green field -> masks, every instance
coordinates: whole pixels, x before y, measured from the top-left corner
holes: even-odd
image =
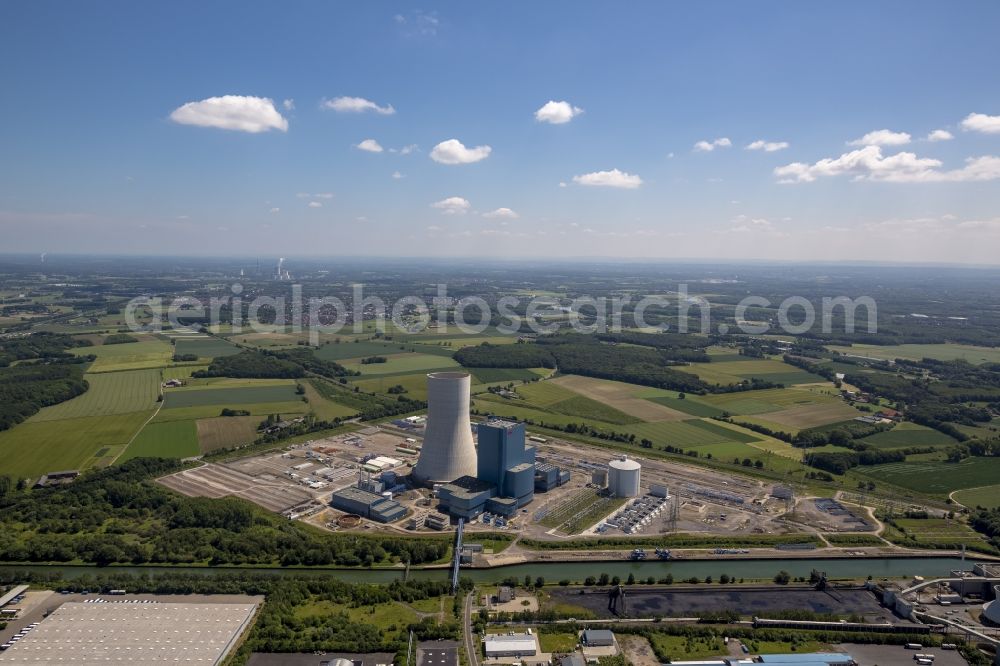
[[[357,410],[335,402],[324,397],[316,388],[312,382],[303,382],[308,400],[308,409],[314,412],[319,419],[328,421],[337,418],[345,418],[353,416],[357,414]]]
[[[986,347],[956,344],[907,344],[895,346],[883,346],[856,344],[850,347],[830,346],[829,349],[849,355],[891,360],[898,358],[917,360],[928,358],[945,361],[963,359],[973,364],[992,363],[1000,363],[1000,347]]]
[[[340,361],[348,359],[354,359],[371,356],[387,356],[391,354],[397,354],[403,351],[402,347],[409,348],[413,345],[392,342],[364,341],[360,340],[356,342],[348,342],[324,344],[314,351],[314,355],[323,360]]]
[[[840,400],[819,391],[785,388],[783,389],[768,389],[690,397],[696,401],[711,405],[733,414],[750,415],[777,411],[787,408],[801,405],[829,403]]]
[[[721,416],[725,411],[709,404],[692,399],[679,399],[675,397],[667,396],[657,396],[655,397],[645,398],[651,401],[696,417],[708,417]]]
[[[880,449],[893,449],[915,447],[945,447],[955,444],[956,440],[949,436],[924,426],[903,421],[891,430],[878,433],[864,438],[859,441]]]
[[[0,473],[20,477],[35,477],[48,472],[72,469],[81,469],[92,463],[96,452],[109,448],[106,458],[116,454],[134,435],[148,418],[151,412],[133,412],[126,414],[23,423],[9,430],[0,432]]]
[[[89,388],[85,393],[70,400],[41,410],[31,418],[28,422],[52,421],[64,419],[120,414],[138,411],[150,411],[156,408],[156,400],[159,393],[160,370],[148,369],[108,373],[88,374],[84,377],[89,383]]]
[[[509,400],[493,396],[489,394],[477,394],[472,402],[473,409],[477,409],[482,413],[489,413],[499,416],[525,421],[529,420],[535,423],[543,423],[563,426],[573,423],[579,423],[581,418],[544,411],[530,407],[520,400]],[[595,420],[591,422],[597,427],[602,425]],[[605,425],[610,427],[610,423]]]
[[[641,419],[629,415],[608,405],[582,395],[553,382],[541,381],[517,387],[517,392],[530,406],[582,419],[620,425],[640,423]]]
[[[957,463],[937,461],[906,462],[856,468],[858,472],[871,478],[877,482],[882,481],[918,492],[939,495],[946,495],[952,491],[975,488],[995,484],[1000,475],[1000,458],[987,458],[969,457]]]
[[[296,395],[294,385],[285,384],[273,386],[264,386],[193,389],[169,391],[164,395],[164,408],[168,410],[179,408],[214,405],[237,408],[242,408],[247,404],[262,403],[293,402],[301,398]]]
[[[406,374],[439,370],[448,370],[459,367],[458,363],[450,358],[434,354],[400,353],[387,356],[387,361],[383,363],[362,364],[359,359],[340,363],[346,368],[360,372],[363,376],[397,374]],[[384,356],[387,354],[376,354]]]
[[[905,518],[896,518],[893,522],[899,527],[898,531],[894,526],[886,530],[885,536],[891,540],[900,540],[899,531],[904,535],[904,539],[913,541],[920,545],[931,546],[956,546],[962,543],[973,543],[982,540],[982,536],[978,534],[967,525],[957,520],[940,518],[915,519]]]
[[[987,486],[959,491],[954,494],[954,499],[965,506],[972,508],[979,506],[986,508],[995,508],[1000,507],[1000,484]]]
[[[514,382],[526,382],[545,376],[552,371],[542,368],[536,369],[492,368],[466,368],[472,374],[477,383],[484,384]]]
[[[693,363],[678,369],[684,372],[695,375],[708,383],[724,385],[734,384],[746,379],[758,378],[772,382],[789,385],[822,382],[827,381],[822,377],[808,372],[775,359],[755,359],[729,360],[731,355],[715,355],[711,363]]]
[[[239,417],[226,417],[204,418],[196,421],[197,439],[198,447],[203,454],[222,448],[229,448],[240,445],[252,443],[258,436],[257,428],[262,420],[259,416],[243,416]]]
[[[171,379],[189,380],[193,372],[207,369],[209,365],[194,363],[189,364],[175,365],[167,367],[162,370],[162,377],[164,381]]]
[[[300,415],[309,411],[309,405],[301,400],[283,402],[230,405],[230,404],[203,405],[165,409],[161,409],[155,418],[154,422],[193,420],[218,417],[224,407],[236,408],[248,411],[253,415],[264,417],[270,414],[293,415]]]
[[[564,654],[573,652],[576,648],[579,642],[576,633],[545,633],[539,632],[538,637],[541,650],[544,653],[557,653]]]
[[[124,344],[76,348],[69,351],[77,355],[96,355],[96,359],[88,369],[88,373],[95,373],[163,367],[167,365],[173,356],[173,347],[168,343],[162,340],[151,338],[147,338],[139,342]]]
[[[362,391],[369,392],[386,393],[390,387],[399,385],[404,387],[406,396],[418,400],[426,400],[427,394],[426,386],[427,382],[426,373],[414,373],[416,374],[391,376],[386,377],[378,376],[353,381],[352,384],[359,387]]]
[[[121,462],[138,457],[152,457],[183,458],[197,456],[200,452],[195,424],[191,421],[173,421],[171,422],[156,422],[148,424],[127,448],[117,462]]]
[[[763,437],[759,435],[751,434],[724,427],[713,422],[693,419],[679,422],[661,422],[634,424],[622,428],[623,431],[635,434],[637,438],[647,438],[653,441],[655,445],[670,444],[687,448],[726,442],[737,442],[746,443],[755,441]]]
[[[242,350],[231,343],[216,337],[201,336],[190,338],[192,337],[176,338],[174,348],[176,354],[193,354],[201,358],[213,358],[238,354]]]

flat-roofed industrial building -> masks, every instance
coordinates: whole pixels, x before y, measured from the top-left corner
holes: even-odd
[[[0,654],[0,663],[20,664],[69,663],[80,666],[114,663],[151,664],[162,663],[190,662],[215,665],[222,663],[251,624],[257,603],[149,603],[116,601],[112,602],[69,602],[61,605],[22,639]]]
[[[363,517],[385,523],[393,522],[406,516],[406,509],[396,501],[356,487],[348,487],[333,493],[331,497],[331,506],[339,510],[359,515]]]

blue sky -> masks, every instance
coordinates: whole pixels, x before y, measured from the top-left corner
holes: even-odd
[[[1000,240],[1000,54],[1000,5],[994,2],[703,3],[659,2],[442,3],[419,6],[385,2],[6,2],[0,4],[0,226],[4,251],[326,255],[457,255],[927,261],[998,263]]]

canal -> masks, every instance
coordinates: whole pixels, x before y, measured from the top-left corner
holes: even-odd
[[[670,574],[678,583],[693,576],[701,580],[710,575],[716,581],[724,573],[735,579],[769,580],[782,569],[794,577],[808,576],[813,569],[827,573],[829,579],[888,578],[905,578],[913,576],[935,577],[948,575],[955,569],[971,569],[973,561],[954,557],[917,557],[891,558],[816,558],[723,560],[631,561],[609,562],[528,563],[485,569],[463,569],[462,576],[484,583],[498,582],[506,578],[542,577],[550,584],[564,579],[581,583],[588,575],[597,577],[604,573],[624,579],[630,574],[641,580],[650,577],[661,578]],[[7,577],[18,572],[58,573],[66,580],[85,575],[106,575],[116,573],[143,575],[178,573],[205,575],[247,572],[270,575],[315,575],[330,576],[353,582],[385,583],[402,578],[402,569],[325,569],[133,566],[0,565],[0,572]],[[414,569],[409,572],[410,579],[445,579],[449,575],[446,569]]]

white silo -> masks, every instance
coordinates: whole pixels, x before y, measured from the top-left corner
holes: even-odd
[[[469,372],[438,372],[427,374],[428,402],[428,413],[422,448],[416,465],[413,470],[413,477],[419,482],[426,484],[452,481],[461,476],[475,476],[477,472],[477,453],[474,445],[470,421],[470,394],[471,382]]]
[[[623,455],[620,459],[610,461],[608,467],[608,488],[611,495],[615,497],[635,497],[639,495],[641,464]]]

